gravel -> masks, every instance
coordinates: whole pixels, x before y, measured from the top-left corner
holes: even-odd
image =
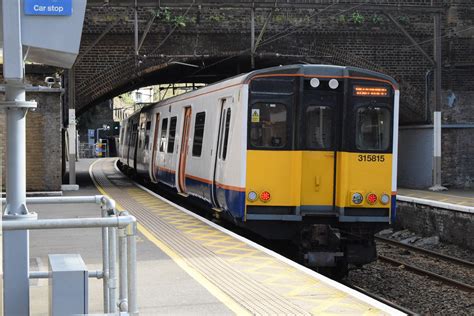
[[[397,267],[380,261],[376,261],[359,269],[351,271],[347,279],[348,283],[355,285],[422,315],[474,315],[474,294],[470,293],[406,270],[401,266]],[[472,261],[474,255],[471,251],[452,245],[440,243],[438,239],[431,236],[427,243],[423,241],[428,238],[423,238],[405,230],[396,232],[390,231],[381,232],[382,236],[394,239],[453,256]],[[405,262],[426,268],[435,273],[445,270],[460,270],[458,271],[445,271],[444,276],[457,276],[458,280],[472,285],[474,278],[474,271],[467,269],[459,269],[455,267],[446,267],[444,262],[440,262],[438,267],[435,259],[428,264],[417,256],[413,258],[407,255],[407,250],[384,245],[378,248],[379,254],[390,254],[390,258],[397,252],[399,257],[406,257]]]

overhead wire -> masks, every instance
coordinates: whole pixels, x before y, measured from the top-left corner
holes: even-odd
[[[439,38],[439,39],[447,37],[451,35],[451,32],[453,32],[457,34],[462,33],[469,30],[474,29],[474,26],[471,26],[459,31],[449,31],[447,32],[443,35],[437,38]],[[436,39],[432,38],[418,43],[416,44],[421,45],[432,42]],[[406,49],[417,46],[414,44],[410,45],[407,45],[400,48],[398,49]]]

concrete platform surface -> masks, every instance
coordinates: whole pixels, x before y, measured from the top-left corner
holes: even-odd
[[[229,315],[234,314],[222,303],[193,278],[179,267],[173,260],[142,235],[139,235],[137,252],[138,266],[138,292],[140,311],[140,315]],[[100,270],[102,266],[101,255],[101,229],[67,229],[69,230],[30,231],[30,265],[32,271],[46,271],[48,267],[47,254],[80,253],[89,270]],[[69,206],[53,205],[30,205],[29,209],[38,213],[40,219],[57,218],[94,217],[101,215],[98,206],[89,204],[74,204]],[[48,279],[43,279],[31,280],[30,295],[31,305],[31,315],[48,315]],[[90,180],[88,172],[89,166],[94,160],[79,160],[77,164],[79,191],[64,192],[64,196],[100,195]],[[89,279],[89,312],[99,314],[103,311],[102,290],[102,280]]]
[[[474,190],[462,190],[456,189],[445,191],[441,191],[435,192],[427,190],[419,190],[402,188],[398,188],[397,197],[408,197],[438,202],[451,204],[470,208],[474,206]]]

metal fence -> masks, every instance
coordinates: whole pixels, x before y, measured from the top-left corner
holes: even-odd
[[[95,144],[81,143],[79,145],[79,158],[95,158],[96,156],[96,146]]]
[[[88,271],[89,277],[103,280],[104,313],[128,313],[128,315],[138,315],[137,292],[136,238],[137,234],[137,226],[136,219],[125,211],[117,212],[115,206],[115,201],[105,196],[99,195],[95,196],[63,197],[30,197],[25,200],[29,204],[49,204],[94,203],[100,205],[102,217],[89,218],[54,219],[38,220],[3,221],[2,226],[4,231],[16,230],[82,228],[102,228],[102,271]],[[29,279],[50,278],[50,274],[47,270],[29,273]],[[6,200],[2,198],[2,203]]]

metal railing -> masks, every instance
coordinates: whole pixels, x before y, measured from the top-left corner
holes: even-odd
[[[83,203],[94,203],[100,205],[102,216],[97,218],[83,218],[7,221],[3,221],[2,226],[4,231],[17,230],[29,230],[77,228],[102,228],[102,271],[88,271],[90,278],[103,279],[103,289],[104,313],[111,313],[124,312],[130,315],[138,315],[137,292],[136,238],[137,232],[137,226],[136,219],[125,211],[117,213],[114,200],[102,195],[94,196],[62,197],[30,197],[26,199],[27,204],[60,204]],[[50,278],[50,271],[38,271],[29,273],[29,279]],[[119,270],[117,275],[117,249],[118,253]],[[118,300],[117,297],[117,283],[119,283]],[[4,197],[0,200],[4,202]]]

